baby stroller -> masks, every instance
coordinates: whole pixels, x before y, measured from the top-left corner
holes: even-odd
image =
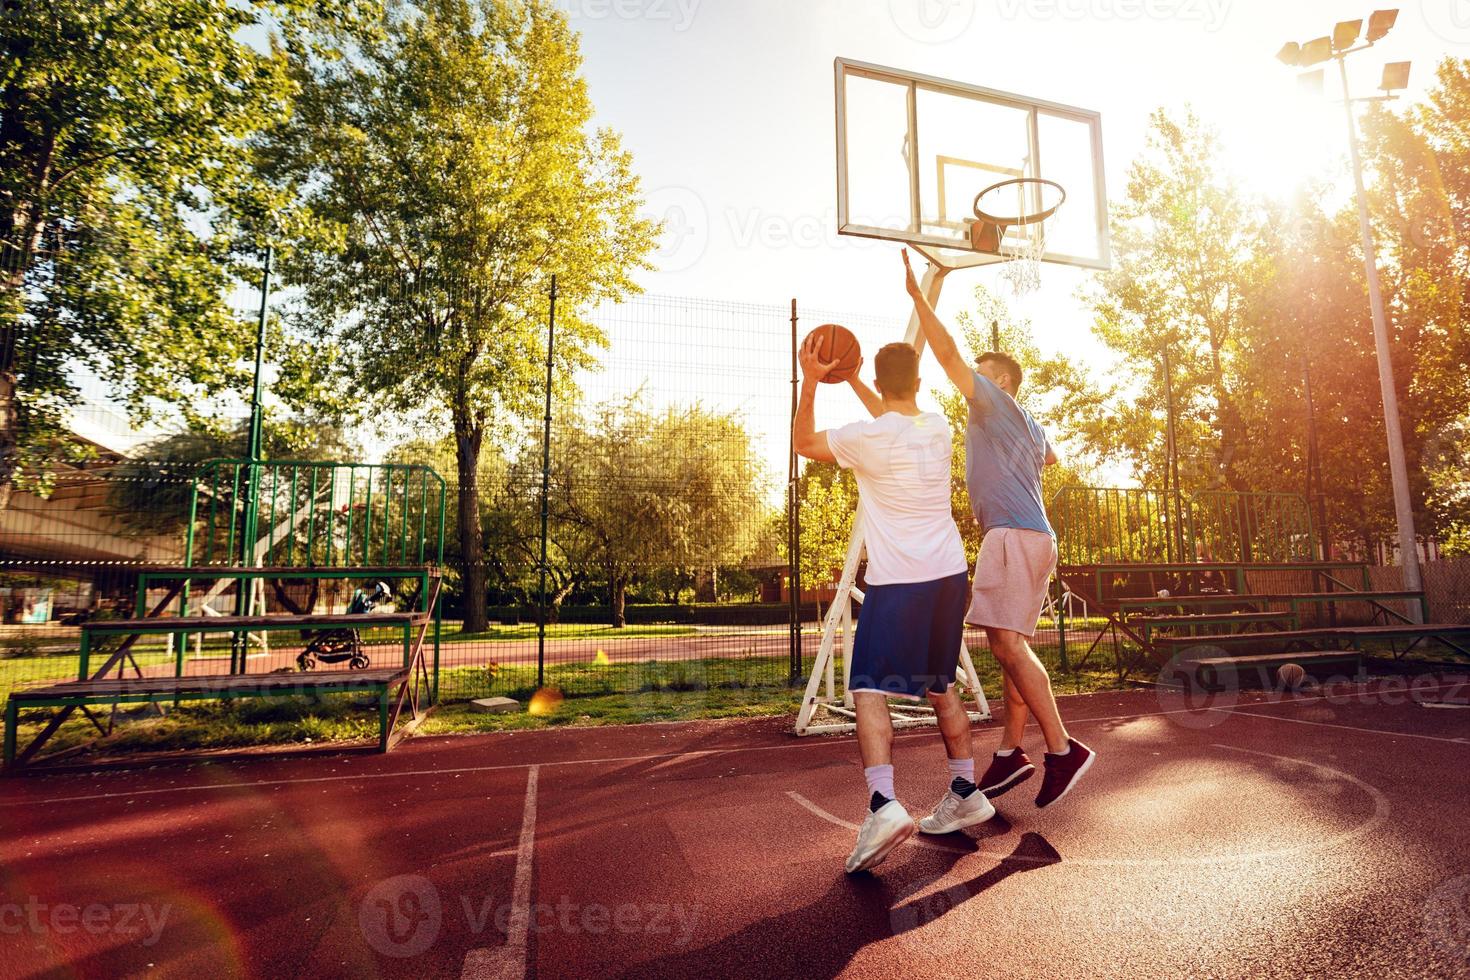
[[[363,651],[359,631],[355,628],[339,628],[320,631],[313,637],[297,659],[297,665],[300,671],[311,671],[321,664],[333,664],[347,662],[350,669],[358,670],[367,668],[370,664],[369,658]],[[371,593],[356,588],[348,610],[348,615],[363,615],[369,613],[378,605],[390,599],[391,593],[386,583],[379,582]]]

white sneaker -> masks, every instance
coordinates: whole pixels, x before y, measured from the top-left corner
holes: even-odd
[[[882,862],[891,851],[914,833],[915,823],[900,802],[891,800],[876,812],[870,812],[861,826],[856,844],[846,863],[846,872],[853,873],[869,870]]]
[[[947,791],[935,807],[932,813],[919,821],[918,828],[925,834],[946,834],[985,822],[995,816],[996,810],[988,798],[977,789],[967,797],[961,797],[951,789]]]

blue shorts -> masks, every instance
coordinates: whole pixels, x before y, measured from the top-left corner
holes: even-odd
[[[858,619],[848,690],[854,692],[875,692],[894,697],[919,700],[929,693],[943,693],[954,681],[963,634],[965,613],[970,593],[967,573],[925,582],[872,586],[867,589]]]

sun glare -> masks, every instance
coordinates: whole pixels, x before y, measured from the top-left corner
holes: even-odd
[[[1250,92],[1220,108],[1215,117],[1220,131],[1223,167],[1239,180],[1246,193],[1285,200],[1313,182],[1342,180],[1347,146],[1341,106],[1318,94],[1300,91],[1288,81],[1286,85],[1274,86],[1271,90]]]

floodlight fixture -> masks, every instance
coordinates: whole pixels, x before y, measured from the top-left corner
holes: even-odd
[[[1323,37],[1307,42],[1301,46],[1301,55],[1298,63],[1300,67],[1309,67],[1330,60],[1333,55],[1333,39],[1329,37]]]
[[[1300,64],[1302,50],[1300,44],[1296,42],[1288,42],[1282,48],[1276,56],[1279,61],[1289,66],[1295,67]]]
[[[1335,26],[1332,37],[1333,48],[1337,51],[1344,51],[1352,47],[1362,35],[1363,19],[1340,22]]]
[[[1380,89],[1386,92],[1392,92],[1406,89],[1408,85],[1411,67],[1411,62],[1398,62],[1385,64]]]
[[[1370,42],[1375,42],[1383,38],[1391,31],[1395,24],[1399,13],[1399,9],[1377,10],[1370,16],[1366,39]]]

